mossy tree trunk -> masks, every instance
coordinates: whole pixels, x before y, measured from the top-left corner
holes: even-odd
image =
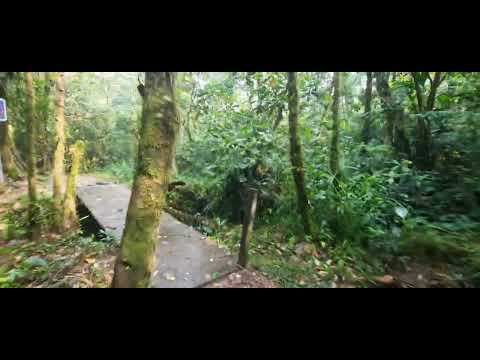
[[[433,79],[428,72],[424,73],[412,72],[411,74],[415,87],[418,110],[416,129],[415,150],[415,165],[422,170],[433,170],[434,164],[432,153],[433,141],[431,131],[431,124],[427,114],[426,113],[434,110],[437,92],[439,87],[447,75],[440,72],[435,72]],[[430,90],[427,96],[427,100],[425,100],[425,83],[427,79],[430,81]]]
[[[375,75],[378,95],[380,96],[383,110],[386,118],[385,135],[385,143],[392,146],[398,156],[401,157],[411,158],[410,142],[407,136],[405,124],[407,117],[400,103],[397,102],[392,95],[389,83],[389,72],[376,72]]]
[[[287,87],[288,95],[289,122],[290,144],[290,155],[292,167],[292,172],[296,187],[298,211],[301,217],[303,225],[304,235],[311,235],[311,229],[308,209],[309,205],[308,200],[305,183],[305,172],[303,162],[303,157],[300,139],[298,132],[299,104],[297,81],[297,73],[293,72],[288,72],[288,79]]]
[[[44,83],[43,92],[39,109],[40,119],[38,133],[38,148],[41,155],[40,161],[42,173],[46,174],[48,172],[51,162],[51,155],[49,149],[49,140],[48,128],[51,106],[51,73],[45,71],[44,76]]]
[[[15,148],[11,132],[11,127],[9,124],[11,120],[5,122],[0,122],[0,155],[2,159],[4,174],[13,180],[17,180],[21,178],[21,171],[15,160],[14,154],[15,152]],[[7,106],[8,104],[6,84],[0,82],[0,98],[7,99]]]
[[[364,120],[362,134],[362,139],[365,145],[370,142],[371,138],[372,115],[371,112],[372,94],[373,90],[373,72],[366,72],[367,79],[365,93],[364,104],[365,108],[364,109]]]
[[[53,194],[55,213],[55,223],[57,230],[61,230],[63,223],[63,202],[65,183],[64,185],[65,171],[64,167],[65,149],[65,98],[64,73],[59,73],[56,80],[55,93],[55,148],[53,170]]]
[[[333,88],[334,90],[332,106],[332,133],[330,149],[330,169],[335,179],[335,185],[337,186],[340,180],[341,176],[340,153],[340,123],[339,112],[341,81],[341,73],[335,72],[333,76]]]
[[[71,149],[70,152],[72,156],[72,163],[70,171],[68,178],[64,201],[63,205],[64,207],[63,222],[65,231],[79,226],[78,216],[76,209],[76,194],[77,180],[80,169],[81,163],[83,159],[85,151],[85,143],[82,141],[77,141]]]
[[[28,150],[27,165],[28,177],[28,188],[29,200],[28,215],[32,240],[38,240],[40,227],[36,220],[37,204],[37,188],[36,177],[37,169],[36,171],[37,157],[36,151],[37,135],[37,121],[35,111],[35,96],[33,84],[33,77],[31,72],[25,72],[26,94],[27,118]]]
[[[134,182],[126,220],[126,224],[121,243],[121,249],[115,265],[115,271],[112,286],[116,288],[142,288],[149,287],[151,275],[155,267],[155,254],[158,238],[160,219],[165,203],[165,199],[168,188],[169,178],[175,153],[175,145],[179,127],[175,96],[175,74],[168,72],[147,72],[145,76],[145,90],[143,96],[143,106],[136,174]]]

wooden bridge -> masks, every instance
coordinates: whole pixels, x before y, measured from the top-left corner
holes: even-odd
[[[157,249],[157,266],[152,278],[152,286],[158,288],[188,288],[201,287],[212,280],[237,270],[236,261],[226,250],[221,248],[214,242],[192,228],[180,222],[169,214],[164,212],[161,219],[159,238]],[[92,221],[100,228],[116,237],[117,239],[121,239],[125,224],[127,211],[131,193],[130,189],[125,186],[102,180],[92,176],[83,175],[79,177],[78,190],[79,207],[91,218],[86,221]]]

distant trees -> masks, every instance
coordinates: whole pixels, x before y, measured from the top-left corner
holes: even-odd
[[[169,181],[169,177],[175,153],[175,143],[179,127],[175,95],[175,73],[167,72],[146,72],[145,77],[145,85],[143,97],[143,106],[136,173],[126,221],[126,225],[121,243],[121,249],[115,265],[115,271],[112,286],[117,288],[125,287],[129,288],[148,287],[152,273],[155,267],[155,252],[157,244],[160,219],[165,203],[165,199]]]
[[[415,88],[415,93],[417,101],[418,113],[417,118],[415,142],[415,163],[417,167],[423,170],[432,170],[433,166],[432,149],[432,142],[431,125],[429,117],[426,113],[434,110],[437,93],[439,87],[445,79],[448,73],[435,72],[433,78],[432,77],[429,72],[411,72],[411,74]],[[427,78],[429,81],[429,92],[426,91],[426,86]]]

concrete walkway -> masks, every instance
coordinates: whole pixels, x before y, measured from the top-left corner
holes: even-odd
[[[162,213],[159,236],[159,242],[157,248],[157,267],[152,279],[152,286],[159,288],[187,288],[200,287],[215,278],[236,270],[236,259],[215,243],[191,227],[182,223],[167,213]],[[131,192],[126,186],[117,184],[87,175],[81,175],[79,179],[77,192],[79,200],[89,211],[97,223],[105,230],[112,233],[116,238],[121,239],[125,225],[126,216]]]

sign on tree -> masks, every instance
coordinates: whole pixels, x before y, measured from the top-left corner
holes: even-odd
[[[6,100],[2,98],[0,98],[0,122],[4,122],[7,121],[7,115]]]

